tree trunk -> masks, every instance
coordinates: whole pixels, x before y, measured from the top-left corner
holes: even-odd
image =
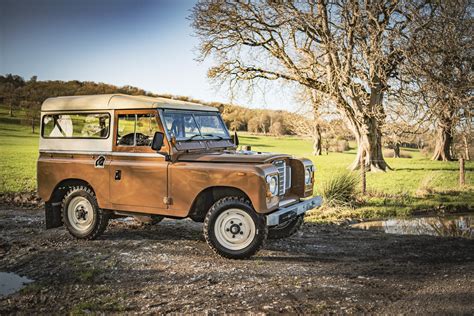
[[[9,110],[9,115],[10,117],[14,117],[13,109],[13,105],[14,104],[10,103]]]
[[[469,144],[467,138],[467,136],[465,135],[463,135],[463,141],[465,153],[465,160],[470,160]]]
[[[451,128],[451,124],[444,122],[446,123],[438,125],[438,129],[436,137],[436,144],[432,160],[443,161],[448,161],[452,160],[451,151],[452,137]]]
[[[322,155],[322,143],[321,132],[319,124],[316,124],[313,134],[313,155],[315,156]]]
[[[400,143],[397,142],[393,144],[394,156],[394,158],[400,158]]]
[[[35,121],[33,117],[31,121],[32,132],[34,135],[35,131],[35,126],[34,121]]]
[[[353,132],[357,141],[358,147],[356,158],[350,167],[351,170],[355,170],[360,168],[362,157],[365,157],[365,165],[367,171],[385,171],[390,168],[384,159],[382,150],[381,131],[378,123],[375,118],[368,118],[366,117],[363,124],[351,120]]]

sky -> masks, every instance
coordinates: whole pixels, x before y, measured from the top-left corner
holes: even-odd
[[[0,0],[0,74],[14,73],[27,79],[36,74],[39,80],[74,80],[102,82],[117,85],[131,85],[156,93],[166,93],[188,96],[206,101],[230,102],[254,108],[294,110],[298,108],[289,89],[283,88],[277,84],[271,84],[263,91],[256,91],[251,98],[245,92],[232,99],[224,87],[219,89],[207,79],[207,70],[212,64],[212,59],[201,62],[196,61],[199,41],[194,35],[188,17],[195,1],[186,0]]]

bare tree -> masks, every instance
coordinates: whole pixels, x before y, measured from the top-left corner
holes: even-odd
[[[437,5],[426,10],[419,12],[412,27],[416,29],[410,39],[410,48],[407,52],[405,66],[401,70],[408,76],[411,83],[405,87],[414,92],[414,97],[424,105],[435,122],[436,130],[436,144],[432,160],[452,160],[452,146],[455,127],[467,114],[472,112],[473,88],[473,59],[474,55],[473,22],[474,5],[468,0],[437,1]]]
[[[471,109],[466,109],[466,113],[461,117],[460,122],[458,128],[458,133],[462,142],[463,154],[465,160],[470,160],[471,158],[470,152],[471,144],[473,140],[474,120],[474,108],[469,108]]]
[[[311,138],[313,142],[313,156],[322,155],[322,147],[321,126],[321,122],[318,118],[317,120],[311,118],[312,113],[303,113],[303,116],[301,113],[292,115],[286,123],[289,130],[293,133],[297,135],[306,136]]]
[[[385,117],[383,102],[389,79],[394,73],[402,58],[402,53],[400,36],[410,19],[403,15],[403,4],[398,1],[373,1],[367,2],[344,0],[335,2],[306,0],[299,1],[236,2],[232,1],[202,1],[195,5],[192,15],[193,26],[201,41],[201,58],[214,57],[218,64],[209,70],[209,76],[234,86],[240,81],[256,83],[260,80],[283,80],[299,84],[328,96],[347,119],[358,143],[358,154],[351,168],[358,168],[361,157],[366,156],[365,163],[370,170],[384,170],[388,168],[382,154],[381,128]]]
[[[306,119],[295,119],[288,122],[289,127],[294,133],[311,137],[313,141],[313,156],[322,155],[322,144],[321,127],[322,123],[320,115],[320,109],[324,100],[321,94],[314,90],[303,87],[296,95],[296,99],[303,107],[297,112]]]

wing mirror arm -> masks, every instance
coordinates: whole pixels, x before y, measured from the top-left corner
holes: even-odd
[[[238,136],[236,131],[234,131],[234,133],[231,137],[231,139],[235,146],[238,147],[239,143],[239,141]]]

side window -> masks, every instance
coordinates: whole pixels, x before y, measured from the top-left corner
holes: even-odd
[[[147,114],[118,114],[117,137],[116,145],[121,146],[150,146],[155,132],[159,130],[156,114],[149,113]]]
[[[42,127],[42,138],[107,138],[109,134],[110,117],[108,113],[71,113],[67,114],[49,114],[43,116]]]

